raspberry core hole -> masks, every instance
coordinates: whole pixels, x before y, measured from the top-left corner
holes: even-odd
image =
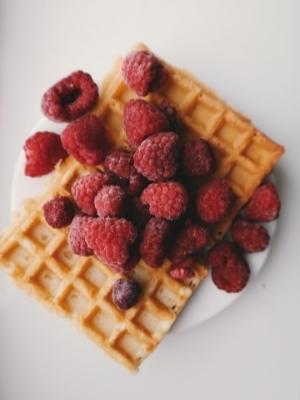
[[[63,95],[61,101],[62,101],[62,105],[68,105],[76,101],[81,94],[81,90],[79,88],[75,87],[73,87]]]

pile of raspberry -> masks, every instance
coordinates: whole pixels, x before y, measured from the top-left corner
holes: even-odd
[[[270,238],[266,227],[260,224],[270,222],[278,218],[281,206],[280,200],[275,186],[272,182],[267,182],[258,187],[233,224],[229,235],[229,239],[217,244],[209,250],[207,258],[208,265],[211,267],[212,279],[217,287],[228,292],[239,292],[245,287],[249,279],[250,271],[248,264],[244,257],[244,253],[252,253],[264,251],[268,247]]]
[[[40,132],[32,136],[25,144],[27,175],[37,176],[50,172],[58,162],[69,154],[85,165],[93,165],[97,167],[93,173],[81,176],[72,185],[70,197],[55,197],[44,205],[44,216],[49,225],[57,229],[69,226],[69,245],[73,252],[81,256],[94,255],[115,272],[124,276],[116,282],[112,293],[115,304],[123,311],[137,303],[141,293],[141,286],[128,275],[141,257],[152,268],[160,268],[167,257],[170,261],[169,274],[175,279],[185,281],[193,279],[195,261],[206,258],[211,231],[228,216],[235,202],[235,195],[226,180],[213,177],[218,167],[214,152],[209,143],[200,138],[183,140],[176,110],[169,102],[155,104],[138,97],[127,102],[124,107],[123,124],[130,149],[110,149],[109,135],[100,118],[87,113],[95,104],[98,98],[94,83],[89,75],[79,71],[62,80],[47,91],[43,98],[42,109],[51,120],[70,122],[61,134]],[[244,251],[262,251],[268,244],[269,238],[263,227],[248,221],[261,221],[255,214],[259,209],[268,220],[276,218],[280,210],[271,210],[275,201],[270,194],[260,189],[264,195],[255,194],[244,210],[246,220],[236,222],[232,230],[232,239]],[[144,96],[168,83],[168,71],[156,57],[147,51],[137,51],[128,55],[124,61],[122,71],[124,82],[139,96]],[[221,290],[238,291],[245,285],[249,275],[248,265],[234,245],[224,243],[209,251],[208,261],[212,268],[213,281]]]

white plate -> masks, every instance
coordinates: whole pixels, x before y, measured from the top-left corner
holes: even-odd
[[[226,308],[236,300],[244,291],[234,294],[229,294],[218,289],[214,285],[209,276],[201,285],[194,295],[184,311],[172,328],[171,332],[175,333],[184,331],[190,329],[214,316]],[[19,156],[14,175],[12,187],[11,206],[12,210],[15,210],[22,200],[26,198],[35,196],[43,192],[51,175],[39,178],[29,178],[24,175],[24,154],[22,151]],[[247,260],[250,266],[252,279],[259,273],[266,261],[270,247],[264,251],[256,254],[247,255]],[[49,122],[46,118],[42,118],[36,126],[33,132],[40,130],[46,130],[60,133],[65,125]],[[276,229],[276,220],[266,225],[271,238],[274,234]]]

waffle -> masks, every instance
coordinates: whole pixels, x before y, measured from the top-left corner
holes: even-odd
[[[143,295],[139,303],[126,312],[121,312],[114,306],[111,295],[113,282],[119,277],[95,257],[80,257],[72,253],[68,247],[67,240],[68,229],[55,230],[48,226],[43,217],[42,204],[56,195],[69,195],[71,187],[77,177],[94,169],[84,167],[70,156],[57,167],[47,192],[39,198],[26,201],[9,229],[0,238],[0,263],[6,268],[16,284],[43,303],[50,309],[73,320],[80,329],[110,355],[131,370],[137,370],[142,361],[151,353],[163,338],[198,285],[207,275],[207,269],[198,262],[195,266],[196,276],[186,284],[173,280],[167,272],[170,263],[167,259],[160,269],[151,268],[142,259],[138,262],[132,274],[143,287]],[[223,224],[217,227],[216,236],[222,236],[238,210],[248,199],[261,181],[272,168],[282,153],[284,149],[256,130],[246,118],[229,107],[204,85],[197,81],[187,73],[165,64],[170,76],[168,84],[156,93],[147,97],[156,104],[165,98],[175,106],[184,125],[184,134],[188,136],[200,136],[209,141],[216,151],[219,163],[216,175],[226,178],[237,195],[238,200],[232,213]],[[104,82],[100,101],[92,112],[101,116],[116,148],[127,146],[122,124],[122,115],[124,103],[135,96],[122,81],[120,73],[121,58]]]
[[[68,248],[67,239],[68,229],[54,230],[46,223],[43,216],[42,205],[56,195],[69,195],[71,186],[75,179],[86,172],[86,168],[70,157],[58,167],[53,181],[45,196],[38,199],[26,201],[11,228],[0,239],[0,261],[7,269],[16,284],[43,303],[50,309],[73,320],[82,330],[113,357],[131,370],[136,370],[142,361],[156,346],[162,339],[193,292],[195,288],[207,274],[207,269],[201,265],[196,265],[196,275],[186,286],[172,279],[167,272],[171,263],[166,260],[161,268],[155,270],[140,260],[131,275],[142,285],[144,291],[142,298],[137,305],[125,312],[121,312],[115,307],[111,296],[113,283],[119,277],[95,257],[81,257],[76,255]]]
[[[242,206],[247,202],[257,187],[272,169],[284,151],[283,147],[273,141],[254,127],[249,119],[236,110],[229,106],[204,84],[199,81],[188,72],[174,67],[161,60],[168,72],[169,78],[167,84],[160,89],[145,98],[156,104],[160,104],[164,100],[169,101],[176,109],[183,126],[183,133],[185,137],[200,137],[208,141],[213,148],[217,158],[218,166],[215,176],[225,178],[228,182],[236,195],[236,200],[231,212],[223,222],[217,225],[212,233],[215,240],[222,238],[231,224],[233,219]],[[122,79],[121,74],[122,59],[118,59],[109,80],[105,83],[102,100],[93,111],[96,115],[103,115],[107,130],[112,137],[114,142],[121,146],[127,146],[126,136],[122,122],[123,110],[125,103],[136,96],[127,86]],[[147,46],[139,45],[135,48],[142,50],[147,50]]]

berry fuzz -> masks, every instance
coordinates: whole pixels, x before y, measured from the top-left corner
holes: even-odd
[[[92,223],[94,219],[90,217],[82,216],[75,216],[70,226],[68,238],[68,242],[69,246],[74,253],[81,256],[88,256],[93,254],[93,249],[89,248],[85,240],[86,230],[88,225]]]
[[[226,216],[229,212],[233,203],[234,195],[229,185],[225,180],[217,178],[207,182],[200,187],[197,193],[196,198],[196,208],[198,215],[201,219],[203,221],[209,224],[215,224],[221,222]]]
[[[184,173],[188,176],[198,176],[196,177],[206,176],[212,174],[216,169],[216,161],[212,149],[208,143],[202,139],[197,139],[193,140],[190,140],[185,143],[182,153],[182,164]]]
[[[146,96],[148,93],[160,88],[164,84],[167,79],[167,72],[159,60],[150,52],[144,50],[140,51],[135,51],[128,54],[123,63],[122,68],[122,74],[125,82],[138,96]]]
[[[73,184],[71,190],[74,200],[77,205],[81,210],[85,214],[93,216],[96,215],[96,208],[94,203],[97,193],[101,190],[103,186],[110,183],[110,176],[107,175],[100,172],[96,172],[91,174],[80,176]]]
[[[125,150],[116,150],[109,153],[106,157],[104,163],[104,167],[105,171],[109,171],[112,172],[120,178],[125,179],[129,179],[132,174],[136,172],[133,163],[133,153]]]
[[[115,217],[121,216],[123,212],[124,214],[126,194],[124,190],[120,187],[115,185],[105,185],[97,194],[94,201],[95,207],[97,211],[98,216],[103,217],[108,217],[106,216]]]
[[[179,148],[179,139],[178,135],[172,132],[161,133],[155,134],[145,139],[138,147],[134,155],[134,165],[138,172],[151,181],[156,181],[167,180],[171,178],[175,175],[177,167],[177,159]]]
[[[63,146],[70,155],[71,155],[82,164],[91,165],[99,165],[104,159],[107,148],[107,142],[106,142],[104,126],[101,119],[93,115],[86,115],[75,121],[70,123],[64,130],[61,137]]]
[[[149,266],[156,267],[160,266],[163,262],[166,255],[167,247],[168,247],[171,230],[171,223],[163,219],[157,218],[151,218],[147,224],[144,230],[140,247],[140,252],[141,256],[144,260]]]
[[[137,237],[137,230],[131,222],[123,218],[118,218],[106,217],[104,218],[98,218],[93,221],[93,223],[88,225],[85,237],[88,246],[93,249],[95,254],[99,259],[110,267],[116,272],[121,273],[127,272],[128,263],[126,264],[130,258],[130,249]]]
[[[112,290],[112,298],[115,305],[121,310],[126,310],[134,306],[137,302],[141,296],[142,290],[141,286],[134,280],[130,278],[125,279],[119,279],[115,281]]]
[[[177,236],[171,250],[171,261],[175,263],[181,260],[184,260],[198,252],[203,249],[203,247],[207,245],[209,239],[207,229],[200,225],[192,223],[181,230]]]
[[[255,252],[259,252],[265,250],[269,243],[269,235],[266,229],[262,226],[258,224],[253,223],[242,220],[237,220],[234,224],[231,231],[233,240],[243,251],[251,253]]]
[[[246,219],[251,221],[262,222],[269,222],[278,218],[281,206],[279,196],[276,187],[271,183],[265,183],[256,189],[256,190],[244,208],[244,212]]]
[[[26,176],[35,177],[45,175],[51,172],[59,161],[64,159],[67,157],[67,153],[64,149],[62,145],[60,136],[56,133],[44,131],[45,132],[37,132],[33,135],[29,137],[24,144],[25,158],[26,156],[25,173]]]
[[[250,273],[249,267],[247,263],[241,255],[232,244],[224,242],[216,245],[210,250],[208,257],[208,263],[212,269],[212,279],[215,285],[220,289],[230,293],[241,291],[246,285],[248,281]]]
[[[141,198],[142,202],[149,205],[150,214],[154,216],[159,218],[163,218],[169,220],[176,220],[183,215],[187,207],[188,203],[188,195],[186,190],[183,185],[177,182],[161,182],[157,183],[153,183],[146,187],[142,193]]]
[[[56,228],[61,228],[66,226],[71,223],[74,216],[74,207],[72,202],[70,198],[64,196],[60,196],[53,199],[47,202],[43,205],[43,209],[44,217],[46,221],[51,227]]]
[[[124,126],[128,141],[133,147],[137,147],[145,138],[153,134],[169,130],[169,123],[167,118],[163,112],[158,108],[156,106],[141,99],[133,99],[125,104],[124,111],[123,120]]]
[[[43,96],[42,101],[42,110],[45,116],[56,122],[68,122],[76,119],[82,116],[94,106],[98,99],[98,87],[92,79],[90,75],[82,71],[78,71],[71,74],[58,82],[49,89],[47,91]]]

